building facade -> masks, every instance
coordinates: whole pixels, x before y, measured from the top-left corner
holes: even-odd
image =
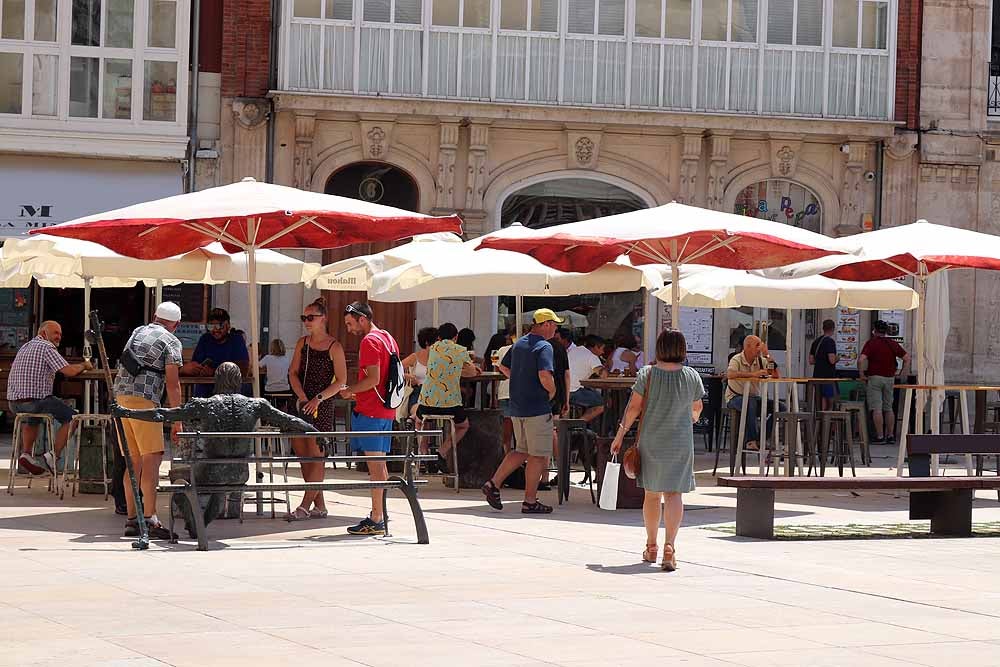
[[[270,173],[275,182],[378,201],[427,213],[460,213],[470,238],[517,221],[537,227],[676,201],[782,221],[836,236],[913,221],[918,217],[990,231],[995,208],[986,96],[989,7],[914,0],[328,0],[290,0],[276,4],[273,58],[267,64],[241,54],[232,68],[223,57],[221,181]],[[955,379],[985,377],[994,371],[994,275],[953,274],[949,372]],[[779,337],[790,335],[782,313],[745,309],[714,315],[712,360],[724,360],[735,331],[761,319],[775,321]],[[478,332],[480,347],[511,309],[502,300],[478,299],[448,306]],[[272,29],[269,1],[252,0],[237,35],[257,36]],[[631,302],[592,303],[606,335],[626,319]],[[828,313],[795,314],[791,335],[808,340]],[[416,306],[417,323],[430,321],[429,305]]]

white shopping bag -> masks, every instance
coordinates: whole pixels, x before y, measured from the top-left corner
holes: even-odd
[[[605,473],[603,479],[599,502],[599,508],[606,510],[616,510],[621,464],[617,462],[617,457],[613,456],[612,460],[607,462]]]

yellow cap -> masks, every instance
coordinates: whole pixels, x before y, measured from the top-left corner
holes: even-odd
[[[566,322],[557,316],[555,312],[550,309],[542,308],[535,311],[533,317],[534,324],[541,324],[549,321],[553,321],[559,324]]]

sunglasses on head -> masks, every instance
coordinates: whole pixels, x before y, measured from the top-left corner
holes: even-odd
[[[359,310],[352,305],[348,305],[345,309],[345,314],[350,314],[354,315],[358,317],[367,317],[366,313],[364,313]]]
[[[311,322],[319,318],[324,317],[319,314],[308,314],[306,315],[301,315],[300,318],[302,322]]]

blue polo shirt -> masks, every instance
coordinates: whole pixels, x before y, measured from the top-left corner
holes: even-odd
[[[245,339],[242,333],[232,329],[228,336],[221,342],[215,340],[211,333],[206,332],[200,338],[195,350],[192,355],[192,360],[199,363],[210,360],[212,368],[217,368],[222,363],[227,361],[236,363],[249,361],[249,354]],[[200,384],[195,387],[194,395],[198,397],[210,397],[213,392],[213,386]],[[241,391],[246,391],[251,387],[245,384]]]
[[[553,349],[551,344],[541,336],[534,334],[527,334],[517,340],[501,361],[502,365],[510,369],[510,416],[515,417],[531,417],[551,414],[550,396],[539,380],[539,371],[553,371]]]

